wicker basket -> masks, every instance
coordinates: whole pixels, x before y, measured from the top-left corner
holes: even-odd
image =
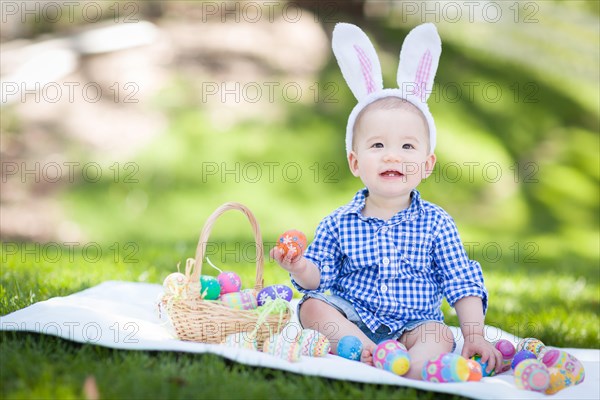
[[[263,274],[264,260],[262,239],[258,223],[249,209],[240,203],[229,202],[222,205],[211,214],[202,229],[196,251],[195,259],[189,259],[186,266],[187,289],[182,296],[175,297],[165,294],[162,301],[178,336],[182,340],[214,344],[222,343],[228,335],[241,332],[254,333],[260,349],[265,339],[272,333],[279,333],[290,319],[291,313],[288,308],[284,313],[270,314],[261,318],[258,327],[260,313],[255,310],[239,310],[231,308],[215,300],[203,300],[200,295],[200,279],[203,260],[206,249],[207,241],[213,226],[219,216],[229,210],[237,210],[246,215],[252,227],[256,244],[256,274],[254,290],[256,295],[263,287]]]

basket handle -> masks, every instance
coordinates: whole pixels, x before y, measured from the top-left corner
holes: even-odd
[[[208,218],[201,232],[196,251],[195,261],[191,277],[191,282],[198,282],[201,274],[203,261],[206,250],[207,241],[213,226],[219,216],[229,210],[237,210],[243,213],[248,219],[252,228],[256,245],[256,271],[255,290],[260,291],[264,286],[263,275],[264,259],[262,238],[257,220],[249,209],[245,206],[236,202],[229,202],[222,205],[213,212]]]

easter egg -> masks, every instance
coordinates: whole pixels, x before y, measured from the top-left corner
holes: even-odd
[[[306,236],[301,232],[297,230],[288,230],[282,234],[279,238],[277,247],[283,251],[283,255],[286,256],[289,251],[292,257],[298,254],[302,254],[306,248],[307,242]]]
[[[534,338],[525,338],[521,339],[517,345],[516,350],[518,352],[522,350],[527,350],[533,352],[536,356],[539,356],[541,352],[545,351],[545,344],[538,339]]]
[[[572,382],[570,377],[566,370],[552,367],[548,369],[550,377],[549,380],[549,384],[545,392],[547,394],[554,394],[572,385]]]
[[[382,369],[399,375],[403,375],[407,373],[410,367],[410,357],[405,346],[400,343],[396,340],[385,340],[377,345],[373,353],[373,363],[376,368]]]
[[[363,349],[363,345],[361,341],[357,337],[350,335],[342,337],[339,341],[337,348],[337,352],[338,356],[351,360],[359,361]]]
[[[249,349],[252,350],[257,350],[257,342],[255,338],[249,336],[249,332],[240,332],[232,334],[227,336],[224,343],[229,347]]]
[[[502,364],[502,371],[504,372],[510,370],[511,366],[511,363],[516,352],[514,345],[509,341],[505,339],[501,339],[494,343],[495,348],[501,353],[503,359]]]
[[[234,292],[222,294],[219,298],[221,302],[231,308],[241,310],[251,310],[257,308],[257,301],[255,293],[253,289],[248,289],[238,292]]]
[[[464,382],[468,379],[470,372],[468,361],[460,355],[452,353],[443,353],[438,356],[431,359],[423,365],[422,374],[422,379],[425,381],[437,383]]]
[[[203,299],[208,300],[215,300],[219,297],[221,289],[218,281],[215,277],[206,275],[202,275],[200,278],[200,293]]]
[[[273,355],[291,362],[295,362],[299,360],[301,355],[301,348],[299,342],[291,339],[280,334],[274,334],[265,340],[263,347],[263,352]]]
[[[468,381],[480,381],[483,377],[481,365],[476,361],[472,359],[468,359],[467,361],[469,369],[469,374]]]
[[[511,364],[512,369],[514,370],[519,363],[527,359],[537,359],[536,355],[532,352],[528,350],[519,350],[515,355]]]
[[[489,372],[486,371],[486,370],[488,366],[488,362],[482,362],[481,360],[481,356],[477,354],[474,356],[470,358],[480,364],[482,372],[482,376],[484,377],[493,376],[495,375],[495,371],[494,369]]]
[[[223,272],[216,276],[221,288],[220,294],[222,295],[227,293],[238,292],[240,291],[242,285],[240,277],[236,273],[232,272]]]
[[[582,363],[574,356],[564,351],[556,349],[549,349],[542,359],[542,363],[549,368],[556,368],[565,371],[565,374],[569,375],[569,379],[574,385],[581,383],[585,378],[585,371]]]
[[[550,375],[548,369],[541,362],[536,359],[526,359],[519,363],[514,370],[514,380],[517,388],[526,390],[542,392],[548,388],[550,381]]]
[[[166,294],[175,295],[181,295],[185,289],[186,283],[187,283],[187,279],[185,275],[179,272],[175,272],[168,275],[163,282],[163,286]]]
[[[273,299],[280,298],[285,300],[289,302],[292,299],[293,293],[292,289],[285,285],[272,285],[264,288],[258,293],[257,297],[258,305],[261,306],[265,304],[269,299]]]
[[[320,357],[324,357],[329,353],[330,349],[330,343],[327,337],[323,334],[315,330],[309,329],[304,329],[301,333],[299,341],[301,350],[301,355],[307,356]]]

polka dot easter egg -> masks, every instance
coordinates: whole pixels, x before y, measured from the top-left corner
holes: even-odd
[[[263,305],[271,299],[281,298],[282,299],[289,302],[292,298],[293,294],[292,289],[285,285],[272,285],[267,287],[266,287],[259,292],[257,296],[258,305],[261,306]]]
[[[466,382],[470,374],[470,371],[467,360],[458,354],[450,353],[444,353],[425,363],[422,370],[422,380],[437,383]]]
[[[221,295],[228,293],[239,292],[242,285],[240,277],[236,273],[232,272],[223,272],[216,276],[221,288]]]
[[[363,345],[361,341],[357,337],[350,335],[342,337],[339,341],[337,348],[337,352],[338,356],[351,360],[357,361],[359,360],[363,349]]]
[[[305,235],[301,232],[297,230],[288,230],[282,234],[279,238],[277,247],[283,251],[284,258],[289,253],[293,257],[298,254],[302,254],[306,248],[307,244],[307,240]]]
[[[514,372],[514,380],[517,388],[526,390],[542,392],[548,388],[550,381],[550,375],[548,370],[541,362],[536,359],[526,359],[518,364]]]
[[[400,343],[396,340],[386,340],[377,345],[373,353],[373,363],[375,367],[394,373],[401,376],[406,374],[410,367],[410,357],[405,346]]]
[[[186,285],[187,283],[187,279],[185,275],[179,272],[175,272],[168,275],[163,282],[163,286],[166,294],[178,296],[182,294],[185,290]]]
[[[304,329],[301,334],[299,341],[301,349],[301,355],[307,356],[320,357],[324,357],[329,353],[330,349],[330,343],[327,337],[321,333],[315,330],[309,329]]]
[[[220,296],[221,288],[218,281],[215,277],[206,275],[202,275],[200,278],[200,293],[203,299],[208,300],[215,300]]]

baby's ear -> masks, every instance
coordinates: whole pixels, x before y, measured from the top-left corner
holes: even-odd
[[[355,97],[359,101],[371,93],[383,89],[381,66],[375,50],[367,35],[358,27],[354,25],[346,23],[337,23],[333,31],[332,48],[343,76]]]
[[[403,44],[400,54],[400,62],[397,75],[397,82],[399,86],[405,93],[416,96],[421,102],[426,102],[432,90],[435,76],[438,66],[439,59],[441,54],[441,41],[436,28],[432,23],[426,23],[418,26],[409,32]]]

